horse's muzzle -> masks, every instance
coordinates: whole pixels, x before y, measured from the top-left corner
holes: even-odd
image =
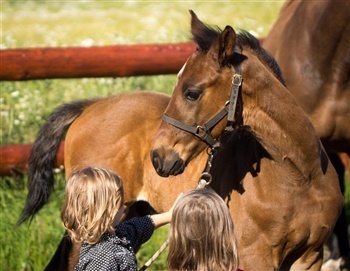
[[[183,173],[185,167],[185,163],[180,157],[178,153],[172,151],[166,155],[161,155],[159,150],[153,150],[155,151],[151,151],[151,160],[154,167],[158,175],[162,177],[168,177],[169,175],[173,175],[175,176],[179,174]]]

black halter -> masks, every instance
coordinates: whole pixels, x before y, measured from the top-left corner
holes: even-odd
[[[229,100],[225,104],[224,108],[207,122],[203,125],[192,126],[181,122],[164,114],[163,113],[162,119],[169,124],[194,135],[209,145],[212,149],[216,149],[220,147],[220,142],[215,139],[210,133],[211,129],[218,123],[228,114],[228,124],[233,124],[235,121],[235,115],[238,97],[239,90],[241,86],[243,79],[241,73],[241,53],[235,52],[239,56],[239,60],[237,61],[237,65],[234,65],[235,70],[235,74],[233,75],[231,91]],[[225,128],[231,131],[233,130],[232,125]]]

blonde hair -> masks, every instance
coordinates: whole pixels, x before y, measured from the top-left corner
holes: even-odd
[[[123,203],[123,190],[122,181],[118,175],[107,169],[88,167],[72,174],[66,184],[65,198],[61,213],[61,218],[63,226],[67,229],[68,233],[72,240],[94,244],[98,242],[103,233],[107,231],[113,230],[112,223],[116,214]]]
[[[174,208],[170,224],[169,243],[169,251],[167,260],[168,264],[169,271],[219,271],[236,270],[238,262],[237,254],[236,239],[234,235],[234,225],[230,214],[228,208],[222,198],[211,189],[204,188],[192,190],[183,195],[177,203]]]

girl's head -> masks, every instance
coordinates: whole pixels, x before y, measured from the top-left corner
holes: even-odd
[[[114,173],[106,169],[100,168],[87,167],[72,174],[66,184],[65,198],[61,214],[61,219],[64,226],[72,239],[79,242],[83,241],[92,244],[98,242],[103,233],[107,231],[113,230],[112,223],[119,209],[123,203],[123,191],[122,180]]]
[[[234,225],[230,214],[228,208],[222,198],[211,189],[204,188],[192,190],[183,195],[174,207],[172,218],[170,224],[168,263],[169,270],[194,271],[200,270],[202,271],[217,270],[219,271],[236,270],[237,266],[237,255],[236,240],[234,234]]]

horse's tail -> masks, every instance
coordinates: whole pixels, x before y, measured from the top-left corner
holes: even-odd
[[[85,108],[95,102],[97,100],[83,100],[79,101],[68,103],[58,107],[51,113],[47,120],[41,128],[33,145],[28,163],[28,193],[25,205],[18,220],[17,225],[20,225],[28,219],[32,220],[35,214],[46,204],[51,193],[54,187],[54,171],[53,171],[56,154],[62,138],[70,124],[72,124],[75,119],[81,115]]]

